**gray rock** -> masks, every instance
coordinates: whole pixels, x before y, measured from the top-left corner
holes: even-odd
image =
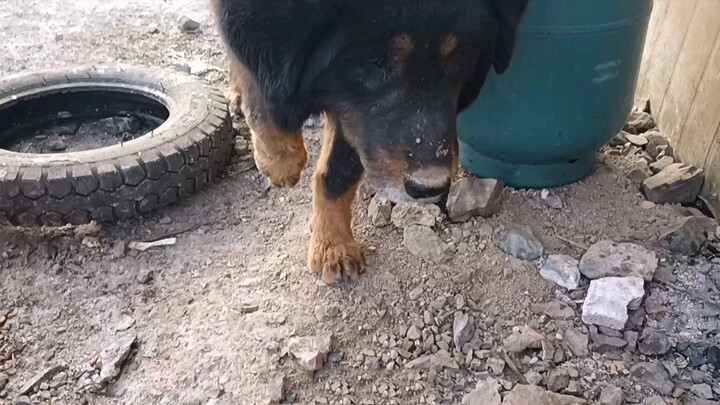
[[[506,350],[512,353],[519,353],[524,351],[529,348],[538,349],[542,347],[542,342],[546,337],[527,326],[521,326],[505,339],[503,343]]]
[[[63,151],[67,149],[67,145],[63,139],[61,138],[54,137],[50,139],[49,139],[47,143],[47,146],[50,151],[55,152],[59,152]]]
[[[407,250],[413,255],[426,261],[437,263],[441,263],[447,261],[447,257],[444,250],[444,244],[440,238],[436,235],[432,228],[418,225],[412,225],[404,229],[404,244]]]
[[[391,223],[392,205],[389,200],[377,194],[376,194],[369,203],[368,210],[368,216],[372,224],[377,227],[383,227],[388,225]]]
[[[704,181],[704,174],[703,170],[696,167],[675,162],[660,172],[645,180],[642,184],[642,191],[647,199],[657,204],[674,203],[691,203],[696,200]]]
[[[643,354],[649,356],[660,356],[668,353],[672,347],[667,335],[664,332],[650,328],[645,328],[640,336],[639,351]]]
[[[629,117],[626,125],[625,130],[629,132],[633,132],[639,134],[644,133],[656,127],[655,121],[652,115],[641,111],[634,111]]]
[[[494,179],[482,179],[471,176],[459,180],[452,185],[447,201],[447,208],[451,221],[456,222],[465,222],[475,216],[488,217],[493,215],[501,210],[504,183]]]
[[[392,223],[398,228],[405,228],[414,225],[421,225],[427,227],[432,227],[436,225],[437,219],[441,214],[441,210],[438,206],[431,204],[410,203],[404,202],[396,205],[392,211],[391,218]]]
[[[420,339],[421,335],[421,334],[418,328],[414,325],[412,325],[408,330],[406,337],[411,340],[416,340]]]
[[[628,173],[627,176],[634,184],[641,184],[651,176],[653,175],[646,160],[639,160]]]
[[[676,221],[661,231],[661,235],[659,239],[659,244],[663,247],[673,252],[689,256],[693,256],[697,254],[708,239],[712,232],[715,226],[715,222],[712,218],[691,216],[682,218]]]
[[[658,265],[658,259],[655,253],[639,245],[628,243],[618,243],[608,240],[603,240],[591,246],[581,259],[579,265],[579,269],[582,274],[591,279],[595,279],[607,277],[640,277],[648,281],[652,280]]]
[[[434,358],[436,356],[432,355],[426,355],[405,363],[404,368],[409,369],[428,369],[432,367]]]
[[[151,283],[154,279],[154,273],[152,270],[148,269],[140,269],[136,277],[138,283],[145,285]]]
[[[709,384],[703,383],[701,384],[694,384],[690,389],[691,393],[699,398],[703,399],[710,400],[714,399],[714,396],[712,388]]]
[[[669,147],[670,143],[668,139],[663,136],[658,132],[654,131],[651,131],[643,135],[649,141],[644,150],[650,155],[652,159],[657,159],[660,152],[661,152],[661,148],[665,148]]]
[[[660,396],[654,396],[647,398],[644,403],[646,405],[667,405],[667,404],[664,399]]]
[[[463,347],[464,344],[470,342],[474,335],[475,329],[473,319],[467,314],[456,314],[453,324],[453,340],[455,347],[459,349]]]
[[[365,358],[365,360],[364,364],[367,369],[380,369],[381,367],[380,359],[378,357],[374,356],[369,356]]]
[[[43,258],[49,260],[53,260],[57,255],[58,251],[52,242],[48,241],[44,241],[39,243],[37,247],[38,254]]]
[[[643,147],[643,146],[647,145],[648,141],[644,136],[629,134],[626,137],[630,143],[636,146]]]
[[[619,352],[628,345],[627,341],[621,338],[601,335],[602,334],[596,334],[592,336],[592,347],[593,351],[604,354],[614,352]]]
[[[675,163],[674,158],[669,156],[664,156],[653,163],[649,165],[649,167],[653,174],[656,174],[660,172],[672,164]]]
[[[491,358],[487,360],[486,365],[487,368],[490,373],[495,376],[499,376],[503,374],[506,364],[504,360],[496,358]]]
[[[623,337],[626,342],[627,340],[627,347],[631,352],[635,352],[636,348],[637,350],[637,345],[639,337],[638,336],[638,332],[628,330],[630,331],[627,331],[623,332]]]
[[[27,395],[31,394],[37,390],[41,383],[46,382],[50,380],[57,374],[64,371],[68,368],[66,365],[59,365],[57,366],[49,367],[42,370],[26,381],[20,389],[18,393],[20,396]]]
[[[474,390],[467,394],[462,401],[462,405],[500,405],[502,401],[502,398],[499,392],[500,390],[500,385],[495,379],[489,379],[484,381],[478,381]]]
[[[289,340],[287,350],[293,357],[297,359],[301,366],[308,371],[315,371],[323,369],[324,366],[333,347],[333,336],[329,334],[320,334],[322,335],[307,337],[295,337]]]
[[[575,318],[575,311],[566,304],[562,302],[558,301],[553,301],[555,302],[540,304],[536,304],[532,305],[532,312],[539,315],[543,314],[555,320],[569,320]]]
[[[132,350],[135,346],[137,342],[137,335],[131,335],[120,339],[113,345],[101,353],[100,360],[102,365],[98,381],[97,382],[102,385],[106,384],[118,377],[122,369],[122,367],[129,357]]]
[[[588,346],[589,342],[589,336],[579,331],[573,327],[569,327],[564,334],[564,340],[570,350],[576,357],[583,358],[587,357],[589,354]]]
[[[628,309],[637,309],[641,303],[645,293],[644,288],[644,279],[637,277],[609,277],[603,279],[591,281],[587,296],[584,302],[582,318],[584,323],[605,326],[617,330],[623,330],[628,319]]]
[[[588,402],[581,398],[554,393],[543,389],[537,386],[527,385],[518,385],[504,398],[503,405],[572,405],[585,404]]]
[[[139,121],[133,117],[109,117],[96,121],[92,130],[102,133],[112,134],[135,133],[139,131],[141,127],[141,125]]]
[[[514,224],[510,224],[499,227],[493,235],[493,241],[496,246],[504,252],[522,260],[532,261],[540,258],[543,253],[544,249],[540,241],[535,236],[532,231],[527,228]]]
[[[123,240],[117,240],[113,246],[112,253],[113,258],[119,259],[125,257],[127,253],[127,243]]]
[[[613,386],[606,386],[601,392],[599,400],[599,405],[622,405],[625,399],[625,396],[623,392],[620,388]]]
[[[284,376],[280,376],[272,380],[271,380],[268,386],[268,390],[267,397],[268,397],[267,404],[272,405],[280,404],[285,398],[285,394],[287,385],[287,381]]]
[[[550,255],[547,260],[543,263],[540,269],[540,274],[543,278],[569,290],[573,290],[578,288],[580,281],[579,261],[572,257],[565,255]]]
[[[636,382],[641,385],[655,390],[664,395],[670,395],[674,387],[673,383],[670,380],[669,374],[660,364],[645,362],[633,366],[630,371],[631,375]]]
[[[568,387],[570,380],[570,375],[566,369],[552,369],[547,374],[547,389],[554,392],[560,392]]]
[[[22,395],[24,396],[20,396],[12,403],[15,405],[32,405],[32,403],[29,397]]]
[[[195,32],[199,30],[200,28],[200,23],[186,16],[182,16],[180,19],[179,24],[179,28],[184,32]]]
[[[0,393],[6,387],[8,382],[9,382],[9,377],[7,374],[0,372]]]

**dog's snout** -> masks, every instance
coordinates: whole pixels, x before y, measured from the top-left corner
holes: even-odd
[[[404,185],[408,195],[414,199],[425,199],[439,197],[448,193],[450,186],[450,180],[449,177],[441,181],[430,183],[431,184],[422,183],[412,179],[406,180]]]

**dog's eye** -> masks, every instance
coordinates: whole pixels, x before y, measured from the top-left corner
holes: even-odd
[[[383,68],[384,59],[382,58],[376,58],[370,61],[370,62],[378,68]]]

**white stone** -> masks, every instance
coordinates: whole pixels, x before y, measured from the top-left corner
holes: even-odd
[[[588,324],[593,324],[619,330],[624,328],[628,318],[628,308],[632,310],[638,309],[645,294],[644,287],[644,280],[639,277],[609,277],[591,281],[591,283],[583,307],[582,321]]]
[[[418,225],[412,225],[404,229],[404,244],[407,250],[412,254],[424,260],[439,263],[446,261],[447,257],[444,251],[444,244],[440,238],[436,235],[432,228]]]
[[[579,261],[570,256],[564,255],[550,255],[541,267],[540,274],[543,278],[569,290],[573,290],[578,288],[580,281]]]
[[[392,211],[391,218],[392,223],[398,228],[405,228],[414,225],[420,225],[428,227],[436,226],[437,218],[441,216],[442,212],[438,206],[431,204],[407,203],[398,203]]]
[[[467,221],[474,216],[489,217],[500,211],[502,203],[502,195],[504,183],[498,180],[492,179],[482,179],[470,176],[459,180],[452,185],[447,202],[447,208],[451,221],[456,222],[463,222]]]
[[[462,405],[500,405],[502,401],[502,398],[499,392],[500,390],[500,384],[494,379],[489,379],[485,381],[478,381],[474,390],[465,396],[462,401]]]
[[[392,205],[390,201],[376,193],[376,195],[372,199],[368,207],[368,216],[372,224],[377,227],[383,227],[390,224],[392,209]]]
[[[631,243],[617,243],[610,240],[603,240],[590,247],[580,260],[579,269],[582,274],[591,279],[597,279],[605,277],[641,277],[648,281],[652,280],[658,265],[658,259],[655,253],[639,245]]]

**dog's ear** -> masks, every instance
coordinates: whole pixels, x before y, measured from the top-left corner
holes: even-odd
[[[494,6],[499,26],[498,36],[494,45],[493,67],[498,74],[504,73],[509,66],[514,46],[517,31],[520,20],[527,6],[528,0],[491,0]]]
[[[248,1],[238,0],[216,0],[218,17],[222,34],[230,50],[248,69],[253,75],[261,92],[272,105],[279,106],[296,103],[298,94],[304,86],[302,82],[308,78],[306,70],[315,49],[322,40],[324,15],[315,2],[298,2],[283,0]],[[308,3],[299,11],[298,3]]]

